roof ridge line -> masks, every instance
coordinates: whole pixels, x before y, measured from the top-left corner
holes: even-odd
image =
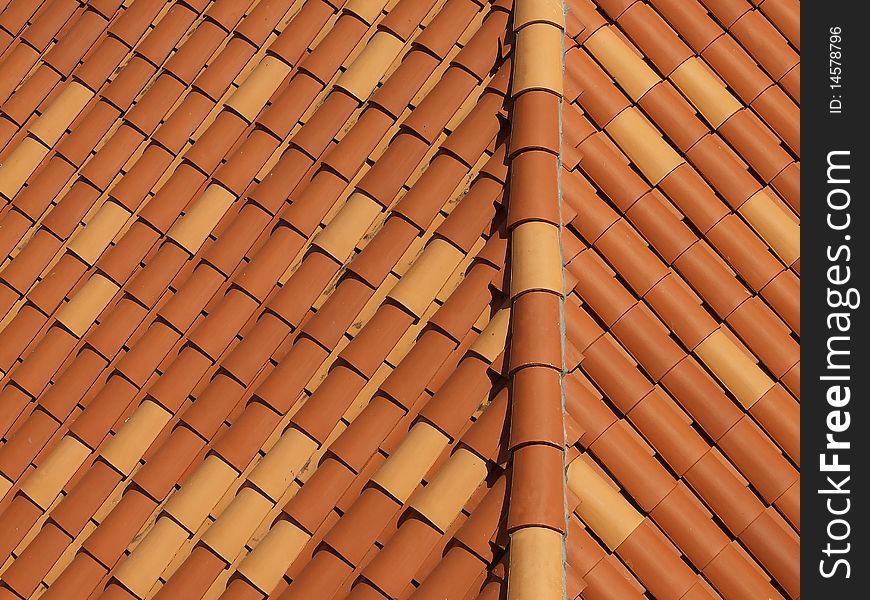
[[[511,600],[562,600],[566,590],[566,493],[564,395],[562,380],[564,368],[564,279],[562,265],[560,167],[565,8],[561,0],[515,0],[513,12],[514,66],[511,93],[513,100],[508,212],[511,267],[510,290],[512,316],[509,367],[512,394],[510,400],[510,444],[512,480],[507,522],[510,539],[507,599]]]

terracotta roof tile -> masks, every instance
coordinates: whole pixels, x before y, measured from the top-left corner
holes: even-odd
[[[797,3],[783,0],[678,2],[405,0],[79,3],[60,0],[48,3],[11,2],[0,14],[0,158],[0,193],[10,206],[0,214],[0,342],[0,493],[0,580],[9,594],[75,597],[382,598],[743,597],[797,597],[799,528],[799,36]]]

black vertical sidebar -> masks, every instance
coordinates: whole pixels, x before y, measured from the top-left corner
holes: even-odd
[[[870,598],[870,563],[867,552],[870,475],[866,467],[870,450],[870,416],[868,392],[870,376],[868,318],[870,291],[866,285],[870,268],[870,233],[868,141],[866,82],[870,60],[870,30],[864,18],[865,3],[843,0],[827,2],[803,1],[801,11],[802,115],[801,183],[803,202],[801,214],[801,343],[803,382],[801,393],[801,586],[804,599],[832,598],[849,600]]]

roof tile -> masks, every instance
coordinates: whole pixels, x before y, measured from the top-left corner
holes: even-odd
[[[9,591],[118,597],[191,596],[509,597],[638,596],[726,597],[735,593],[796,595],[799,518],[799,275],[798,44],[793,3],[572,1],[565,7],[522,0],[422,2],[217,2],[187,2],[142,2],[123,8],[117,1],[51,11],[15,2],[2,16],[4,61],[1,191],[14,205],[3,216],[3,367],[0,524],[11,560],[3,577]],[[60,50],[38,55],[54,36]]]

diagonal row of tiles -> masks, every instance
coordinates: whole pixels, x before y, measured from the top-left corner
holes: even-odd
[[[0,520],[5,557],[0,594],[13,596],[313,598],[629,597],[647,592],[660,598],[796,596],[799,517],[798,361],[799,41],[795,2],[691,2],[527,2],[419,1],[175,2],[118,2],[7,3],[3,11],[1,194],[10,201],[0,214],[0,238],[10,257],[0,273],[4,301],[1,482],[5,481]]]

